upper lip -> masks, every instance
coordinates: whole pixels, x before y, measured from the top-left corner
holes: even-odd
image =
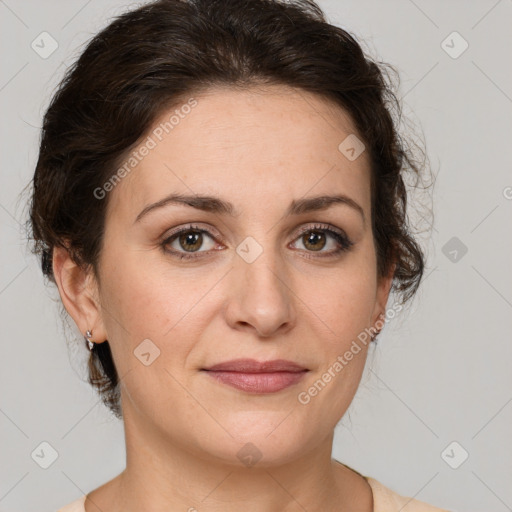
[[[245,373],[259,373],[282,372],[293,372],[295,373],[307,370],[308,369],[294,362],[282,359],[263,361],[258,361],[254,359],[246,359],[236,359],[216,364],[207,368],[203,368],[203,370],[212,371],[229,371]]]

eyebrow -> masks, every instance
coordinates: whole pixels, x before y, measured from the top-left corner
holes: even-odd
[[[235,217],[239,216],[240,212],[235,209],[233,204],[213,196],[195,195],[171,194],[154,203],[147,205],[137,216],[134,223],[138,222],[150,212],[168,205],[186,205],[199,210],[217,214],[229,215]],[[351,198],[342,194],[337,195],[325,195],[300,199],[292,201],[287,210],[284,216],[298,215],[306,213],[325,210],[334,205],[342,204],[350,207],[360,213],[364,222],[366,222],[365,215],[363,208]]]

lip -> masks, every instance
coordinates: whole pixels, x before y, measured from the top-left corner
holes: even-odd
[[[261,362],[254,359],[243,358],[245,359],[236,359],[219,363],[207,368],[203,368],[203,370],[212,371],[228,371],[233,372],[256,373],[287,372],[300,372],[308,369],[292,361],[281,359],[262,361]]]
[[[260,362],[253,359],[237,359],[217,364],[201,370],[213,378],[225,384],[243,391],[251,393],[272,393],[282,390],[299,382],[309,370],[294,362],[281,359],[277,360],[265,361]]]

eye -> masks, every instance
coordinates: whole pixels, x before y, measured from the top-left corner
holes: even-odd
[[[296,240],[300,242],[307,253],[315,252],[319,253],[318,257],[325,257],[334,256],[344,251],[348,251],[353,244],[343,232],[325,225],[320,225],[316,225],[307,227],[302,229],[299,236]],[[316,257],[308,254],[306,257]]]
[[[344,232],[328,225],[315,224],[314,226],[307,226],[300,231],[299,236],[295,240],[302,244],[303,249],[299,247],[304,253],[304,257],[310,258],[323,257],[332,257],[350,249],[353,244],[345,234]],[[170,234],[161,244],[164,251],[169,254],[180,259],[192,259],[201,257],[211,250],[220,250],[215,248],[215,237],[208,230],[202,229],[197,226],[190,225],[177,230]],[[205,245],[205,240],[210,242]],[[318,253],[313,255],[310,253]]]
[[[192,253],[206,252],[215,246],[213,235],[209,231],[199,228],[196,226],[188,226],[173,233],[162,242],[162,246],[164,250],[181,259],[192,259],[198,257]],[[205,241],[205,234],[207,239],[210,239],[210,243],[206,245],[206,251],[198,251],[203,246]],[[170,246],[172,250],[168,250]]]

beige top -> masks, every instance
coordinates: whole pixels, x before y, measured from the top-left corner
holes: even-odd
[[[376,480],[370,477],[364,477],[368,482],[372,490],[374,506],[374,512],[450,512],[450,511],[433,506],[417,500],[399,495]],[[77,500],[58,510],[57,512],[85,512],[84,505],[86,494]]]

